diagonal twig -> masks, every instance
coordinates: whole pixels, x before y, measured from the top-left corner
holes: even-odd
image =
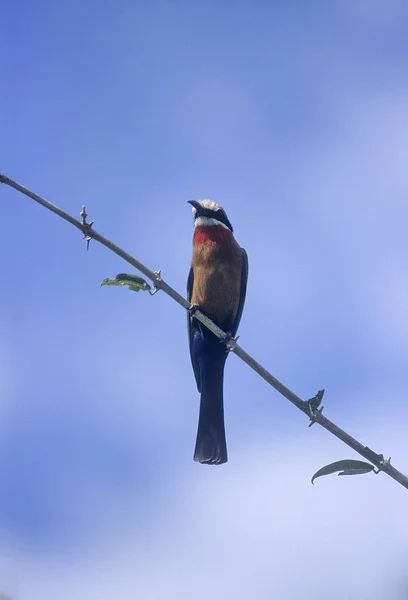
[[[286,387],[233,340],[229,350],[233,352],[290,402],[310,417],[311,424],[317,423],[342,441],[377,467],[377,471],[382,471],[391,477],[403,486],[408,489],[408,477],[391,465],[389,458],[385,459],[383,455],[376,453],[368,447],[363,445],[324,416],[321,411],[313,401],[320,395],[319,401],[323,394],[319,392],[311,401],[304,401]],[[162,290],[186,310],[192,310],[191,304],[161,278],[160,271],[152,271],[118,246],[100,234],[91,227],[93,223],[87,223],[85,207],[81,211],[82,221],[77,219],[20,184],[0,173],[0,183],[4,183],[32,199],[53,212],[79,229],[87,240],[94,239],[125,260],[152,281],[156,289]],[[195,309],[194,316],[219,338],[224,338],[226,334],[201,312]]]

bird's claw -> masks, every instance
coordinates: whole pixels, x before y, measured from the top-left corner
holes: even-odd
[[[188,310],[189,310],[191,316],[194,316],[195,314],[200,308],[198,304],[191,304],[191,305]]]
[[[238,340],[239,336],[236,338],[233,337],[231,332],[226,332],[224,336],[220,338],[219,337],[219,342],[225,345],[228,351],[230,351],[234,349]]]

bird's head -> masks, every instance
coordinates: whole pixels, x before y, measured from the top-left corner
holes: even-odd
[[[198,201],[194,200],[187,201],[192,205],[192,209],[194,217],[194,227],[220,226],[232,233],[233,232],[233,228],[223,208],[218,204],[211,200],[207,199]]]

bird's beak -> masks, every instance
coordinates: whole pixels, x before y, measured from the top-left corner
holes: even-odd
[[[189,200],[188,203],[192,205],[196,210],[198,215],[203,215],[205,210],[198,201],[194,200]]]

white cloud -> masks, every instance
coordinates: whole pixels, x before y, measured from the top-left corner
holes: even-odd
[[[157,510],[142,523],[132,517],[132,505],[126,505],[124,522],[116,532],[96,531],[81,558],[79,551],[75,561],[23,553],[14,562],[18,565],[19,597],[25,600],[71,599],[96,600],[102,597],[116,596],[128,600],[139,597],[145,600],[189,599],[193,596],[200,600],[225,597],[293,600],[300,597],[343,599],[356,597],[386,600],[398,585],[402,585],[405,574],[400,559],[407,551],[408,526],[405,519],[406,491],[383,475],[345,478],[329,477],[310,485],[310,475],[324,463],[343,455],[327,441],[323,444],[309,432],[296,436],[296,447],[283,435],[273,442],[255,437],[226,468],[212,469],[195,465],[187,473],[173,472],[171,490],[161,489]],[[400,452],[406,450],[406,437],[403,428],[395,428],[391,421],[367,423],[373,443],[389,424],[393,426],[394,447]],[[110,511],[106,510],[106,522],[110,520]]]

